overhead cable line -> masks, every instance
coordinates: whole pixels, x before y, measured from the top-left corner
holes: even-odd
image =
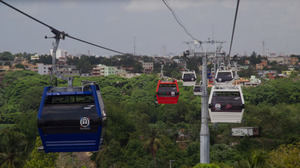
[[[234,20],[232,32],[230,45],[229,52],[228,51],[229,56],[230,56],[232,48],[233,41],[234,37],[236,24],[238,13],[240,0],[237,0],[236,10]]]
[[[102,46],[101,46],[97,44],[86,41],[75,37],[70,35],[66,34],[66,36],[74,40],[75,40],[88,44],[96,47],[101,48],[105,50],[106,50],[117,53],[121,54],[125,54],[125,53],[115,50]]]
[[[201,42],[193,36],[184,25],[180,20],[179,18],[176,14],[176,13],[170,6],[167,2],[166,0],[162,0],[162,1],[165,5],[170,11],[176,21],[182,28],[187,35],[194,40],[199,41],[197,42]]]
[[[2,0],[0,0],[0,2],[12,9],[31,19],[37,22],[50,29],[52,33],[54,33],[56,37],[63,37],[62,39],[64,39],[64,37],[69,37],[70,38],[74,40],[80,41],[80,42],[88,44],[99,48],[113,52],[120,54],[125,54],[125,53],[120,51],[109,48],[84,40],[81,39],[70,35],[53,27],[46,23],[41,21],[26,13],[7,3]]]

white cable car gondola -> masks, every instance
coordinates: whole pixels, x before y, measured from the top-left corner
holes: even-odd
[[[244,111],[244,100],[242,91],[240,86],[213,86],[210,94],[209,101],[209,112],[210,118],[212,123],[241,123]]]
[[[218,83],[230,82],[231,81],[234,79],[233,72],[232,70],[222,70],[218,69],[215,76],[215,81]]]
[[[193,94],[196,96],[201,96],[202,94],[202,82],[200,82],[200,85],[195,85],[193,90]]]
[[[194,86],[196,82],[196,80],[197,80],[195,71],[186,71],[188,72],[183,72],[182,74],[183,86]]]

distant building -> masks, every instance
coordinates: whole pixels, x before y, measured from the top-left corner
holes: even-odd
[[[68,52],[64,50],[58,49],[57,50],[56,55],[56,59],[58,59],[58,60],[57,64],[62,65],[66,65],[67,63],[67,58],[70,57],[68,58],[73,58],[72,56],[68,55]],[[51,49],[50,52],[51,56],[53,53],[53,49]]]
[[[276,62],[278,64],[283,64],[281,65],[285,64],[289,64],[289,57],[283,56],[279,56],[275,57],[268,57],[268,61],[271,62]]]
[[[268,73],[267,75],[266,73],[266,78],[269,79],[270,79],[274,80],[276,77],[276,75],[272,73]]]
[[[292,71],[282,71],[281,74],[288,76],[290,76],[292,73]]]
[[[80,74],[78,69],[76,69],[76,67],[72,65],[58,65],[56,68],[56,73],[59,78],[67,77],[68,76],[79,76]],[[42,75],[49,75],[51,72],[52,65],[47,65],[40,63],[38,64],[37,65],[37,72]],[[30,70],[35,71],[35,66],[31,65],[33,66],[29,66]]]
[[[96,66],[92,69],[92,74],[91,72],[92,76],[102,76],[104,69],[104,65],[100,64]]]
[[[19,64],[23,64],[21,63],[25,60],[24,59],[23,57],[15,57],[14,60],[13,64],[16,64],[14,65]]]
[[[38,65],[28,64],[24,67],[27,67],[24,69],[36,72],[38,72]]]
[[[277,77],[280,78],[287,78],[288,76],[284,74],[278,74]]]
[[[126,76],[128,73],[127,74],[126,70],[122,69],[118,69],[117,75],[122,76]]]
[[[31,71],[38,72],[38,65],[36,64],[32,64],[27,61],[29,60],[24,59],[23,61],[18,64],[21,64],[25,67],[25,70],[30,70]],[[13,67],[14,69],[17,64],[13,64]]]
[[[0,72],[5,71],[6,71],[10,70],[10,66],[6,65],[0,65]]]
[[[264,78],[275,79],[277,75],[277,71],[275,70],[258,70],[258,75],[262,78]]]
[[[37,63],[38,69],[38,73],[41,75],[49,75],[51,71],[50,70],[52,67],[52,65],[47,65],[39,63],[38,65]]]
[[[154,65],[153,62],[143,62],[142,64],[144,72],[145,73],[152,73]]]
[[[31,61],[35,60],[39,60],[39,56],[40,55],[36,54],[32,56],[31,56],[30,60],[33,60]]]
[[[265,66],[266,68],[268,65],[268,61],[264,59],[260,62],[262,63],[256,64],[256,70],[263,70]]]
[[[67,51],[59,49],[57,49],[56,54],[56,58],[58,59],[62,57],[67,57]],[[50,55],[54,54],[53,53],[53,49],[50,49]]]
[[[294,71],[295,69],[295,67],[290,65],[289,67],[288,65],[288,70],[290,71]]]
[[[256,70],[263,70],[264,66],[261,64],[256,64]]]
[[[263,59],[260,64],[264,67],[268,65],[268,60],[264,59]]]
[[[261,80],[257,78],[253,75],[251,75],[251,77],[249,81],[250,82],[246,82],[245,81],[244,86],[256,86],[261,84]]]
[[[246,59],[244,63],[246,64],[244,65],[249,65],[250,63],[250,61]]]
[[[110,66],[106,66],[104,69],[104,76],[115,75],[119,74],[118,73],[118,69],[115,67]]]
[[[79,76],[80,74],[80,72],[77,68],[76,70],[76,66],[72,65],[61,65],[57,67],[57,73],[60,78],[68,76]]]
[[[62,57],[58,58],[58,63],[56,64],[62,65],[66,65],[67,63],[67,57]]]
[[[93,68],[92,73],[93,76],[102,76],[117,75],[120,73],[118,72],[125,72],[121,70],[120,70],[117,68],[112,66],[108,66],[100,64],[98,65],[97,66]]]
[[[249,66],[247,65],[243,65],[245,66],[240,65],[239,67],[238,65],[238,70],[245,70],[249,69]]]

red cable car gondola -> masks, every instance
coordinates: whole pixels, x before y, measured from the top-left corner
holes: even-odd
[[[171,81],[163,81],[159,80],[157,86],[156,92],[156,96],[158,104],[177,104],[179,96],[179,90],[177,80]]]

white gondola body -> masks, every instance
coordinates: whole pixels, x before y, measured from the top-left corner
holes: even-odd
[[[196,96],[201,96],[202,94],[202,86],[200,85],[195,85],[193,90],[193,94]]]
[[[222,70],[218,69],[215,75],[215,82],[220,84],[221,83],[228,83],[232,82],[234,78],[233,73],[233,71],[231,70]]]
[[[202,91],[201,86],[197,85],[195,85],[194,88],[194,92],[193,92],[195,96],[201,96],[202,95]],[[200,86],[200,91],[199,89]]]
[[[241,123],[244,111],[244,99],[242,91],[240,86],[213,86],[209,97],[209,109],[208,109],[210,117],[212,123]]]
[[[197,79],[195,71],[190,71],[188,72],[183,72],[182,74],[183,86],[193,86],[197,83],[196,82]]]

